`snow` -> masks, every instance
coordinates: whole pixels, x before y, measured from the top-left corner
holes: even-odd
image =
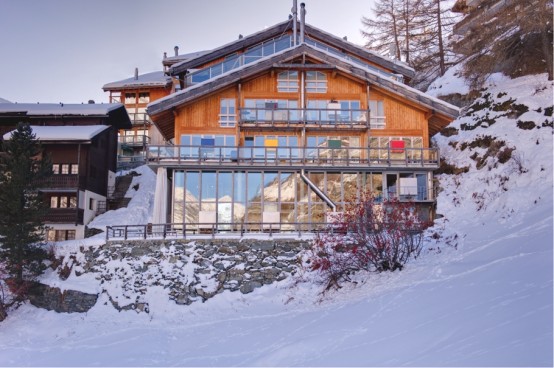
[[[35,104],[31,103],[0,103],[0,113],[23,112],[30,116],[37,115],[54,115],[59,116],[66,115],[89,116],[103,116],[107,115],[112,111],[123,107],[123,105],[119,103],[109,104],[65,104],[61,103],[57,104],[53,103],[40,103]]]
[[[126,88],[126,87],[149,86],[160,86],[164,87],[172,82],[171,77],[167,76],[163,71],[155,71],[139,75],[137,79],[133,77],[114,82],[108,83],[103,86],[103,90]]]
[[[100,125],[92,125],[88,126],[30,126],[37,139],[41,141],[53,141],[76,140],[89,140],[91,139],[105,130],[110,128],[110,126]],[[4,140],[9,140],[13,131],[6,133],[3,137]]]
[[[7,100],[0,97],[0,104],[8,103],[12,103],[11,102]]]
[[[553,324],[553,203],[552,128],[541,124],[553,121],[543,111],[552,105],[552,85],[543,74],[510,80],[499,76],[492,78],[487,90],[497,104],[512,98],[515,103],[528,105],[529,110],[517,118],[489,108],[469,112],[450,125],[460,130],[456,136],[436,136],[436,142],[451,165],[471,167],[467,174],[440,176],[441,191],[438,201],[438,212],[444,215],[429,232],[442,233],[442,240],[428,240],[428,252],[399,272],[357,277],[358,282],[321,296],[320,286],[289,279],[259,288],[252,293],[224,292],[205,302],[182,306],[170,301],[163,286],[150,286],[143,297],[149,304],[149,313],[119,312],[112,307],[105,294],[101,294],[96,305],[87,314],[59,314],[25,305],[14,311],[1,323],[0,346],[0,366],[19,366],[290,366],[553,366]],[[152,193],[142,192],[156,181],[147,168],[139,168],[138,190],[130,189],[128,195],[133,196],[129,210],[106,214],[96,219],[103,224],[144,223],[150,210]],[[519,154],[524,170],[512,159],[502,164],[490,156],[483,168],[477,169],[471,155],[485,153],[485,148],[461,148],[461,143],[469,143],[486,134],[503,140]],[[55,275],[46,274],[43,281],[99,291],[98,279],[72,276],[66,281],[57,280]],[[68,254],[81,246],[94,247],[101,243],[98,238],[57,244],[58,254]],[[483,124],[472,130],[462,130],[461,125],[474,123],[486,115],[497,118],[494,125]],[[542,127],[524,131],[517,127],[517,120],[535,122]],[[443,81],[438,84],[464,84],[460,81]],[[311,273],[301,275],[307,280],[314,279]],[[183,273],[190,276],[192,269],[184,267]],[[159,268],[169,266],[160,261]]]
[[[434,97],[445,96],[456,93],[463,95],[466,95],[470,90],[468,83],[461,76],[462,64],[460,63],[447,70],[444,76],[435,80],[434,82],[430,84],[426,92],[429,96],[430,95]]]

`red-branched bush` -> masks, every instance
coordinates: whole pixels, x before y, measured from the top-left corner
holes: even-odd
[[[430,226],[430,222],[423,220],[413,202],[406,202],[393,199],[377,202],[371,194],[365,193],[359,202],[349,205],[343,213],[338,213],[327,227],[326,231],[316,236],[309,258],[310,269],[319,272],[326,289],[334,286],[338,287],[340,282],[350,280],[350,275],[356,271],[363,270],[374,272],[379,272],[401,270],[410,259],[419,256],[422,248],[424,230]]]

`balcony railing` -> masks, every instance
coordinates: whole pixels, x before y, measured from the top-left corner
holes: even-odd
[[[133,125],[138,126],[150,125],[151,124],[151,120],[148,114],[144,112],[140,112],[142,113],[128,113]]]
[[[326,109],[308,108],[304,109],[296,108],[239,108],[240,113],[239,126],[243,127],[254,126],[269,126],[284,125],[301,127],[308,126],[323,126],[352,129],[354,127],[358,127],[376,129],[385,129],[385,117],[379,116],[371,117],[369,110],[353,109],[344,110],[340,109]],[[368,116],[370,117],[368,122]]]
[[[83,216],[84,210],[75,208],[50,208],[44,219],[45,223],[70,223],[83,224]]]
[[[329,147],[232,147],[207,146],[149,146],[147,152],[147,164],[171,165],[228,166],[253,165],[295,167],[313,166],[334,167],[350,166],[355,167],[416,167],[437,168],[439,164],[439,151],[434,148],[404,148],[400,149],[390,148],[340,147],[333,148]]]
[[[41,188],[55,189],[59,188],[61,189],[74,188],[79,188],[82,181],[82,179],[79,175],[75,174],[54,174],[48,178],[38,181],[38,187]]]
[[[122,135],[123,136],[118,136],[118,142],[124,145],[130,146],[133,147],[142,147],[150,143],[150,137],[145,135],[130,135],[126,136]]]

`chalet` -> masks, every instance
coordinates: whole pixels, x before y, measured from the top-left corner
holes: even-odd
[[[433,170],[439,167],[439,151],[430,145],[430,137],[460,114],[458,108],[414,89],[405,84],[414,76],[414,70],[402,62],[389,59],[305,23],[305,11],[302,5],[299,20],[295,13],[289,20],[183,61],[172,63],[165,71],[180,83],[174,92],[147,104],[147,112],[168,145],[149,145],[147,153],[148,164],[157,171],[158,179],[155,200],[158,206],[153,223],[172,223],[175,228],[200,230],[207,228],[222,230],[253,229],[262,230],[267,227],[284,231],[319,227],[330,219],[329,214],[343,211],[347,203],[357,201],[363,191],[370,191],[377,199],[390,198],[414,201],[429,217],[433,216],[435,193],[433,189]]]
[[[100,212],[105,211],[108,188],[113,187],[115,183],[117,140],[117,130],[131,128],[131,122],[123,104],[0,104],[0,139],[8,140],[18,122],[26,122],[30,124],[45,153],[49,155],[52,161],[53,176],[40,185],[39,189],[50,209],[45,221],[49,229],[47,236],[49,240],[56,241],[83,238],[86,225]]]
[[[143,74],[139,74],[138,68],[135,68],[135,73],[133,77],[105,84],[102,89],[109,94],[109,103],[123,103],[132,121],[132,127],[128,129],[121,129],[118,133],[118,161],[120,167],[131,166],[138,164],[143,164],[147,145],[160,145],[166,143],[156,127],[152,122],[146,112],[146,107],[148,103],[166,96],[178,90],[179,84],[174,85],[174,79],[163,71],[156,71]],[[164,52],[163,64],[165,69],[176,63],[200,56],[206,52],[198,52],[187,54],[178,54],[178,47],[175,46],[175,56],[169,57]]]

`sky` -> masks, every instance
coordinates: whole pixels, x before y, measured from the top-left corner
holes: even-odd
[[[157,0],[0,0],[0,98],[19,103],[81,103],[92,99],[98,102],[108,102],[108,94],[102,91],[103,84],[131,77],[136,66],[140,74],[163,69],[161,63],[164,52],[174,56],[174,46],[179,46],[179,54],[203,50],[209,50],[237,39],[239,34],[246,36],[288,19],[293,0]],[[339,2],[335,0],[297,0],[306,4],[306,22],[340,37],[347,36],[349,41],[363,45],[361,17],[370,15],[372,0],[351,0]]]

